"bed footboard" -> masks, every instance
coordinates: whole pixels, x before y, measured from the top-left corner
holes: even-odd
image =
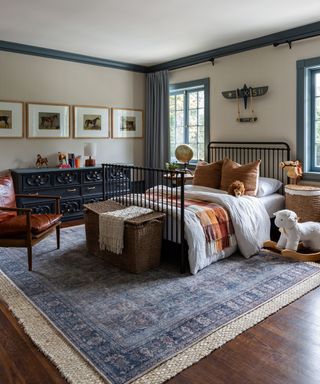
[[[182,171],[168,171],[166,170],[115,164],[102,164],[103,176],[103,200],[112,199],[126,206],[133,205],[149,208],[166,214],[166,218],[163,236],[163,252],[168,252],[177,254],[179,261],[181,273],[186,272],[188,264],[186,243],[184,239],[184,193],[185,173]]]

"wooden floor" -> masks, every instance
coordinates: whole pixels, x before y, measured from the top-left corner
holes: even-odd
[[[190,368],[185,370],[168,382],[170,384],[217,384],[221,383],[234,384],[320,384],[320,288],[318,288],[242,334]],[[57,370],[36,348],[25,334],[4,303],[0,301],[0,384],[57,384],[66,383]]]

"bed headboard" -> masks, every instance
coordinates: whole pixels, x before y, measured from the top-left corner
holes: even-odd
[[[208,144],[208,158],[209,162],[214,162],[225,158],[229,158],[241,164],[249,163],[250,162],[261,159],[260,176],[274,178],[279,180],[286,184],[287,182],[287,174],[280,168],[279,163],[282,161],[290,160],[290,148],[288,144],[284,142],[243,142],[213,141]]]

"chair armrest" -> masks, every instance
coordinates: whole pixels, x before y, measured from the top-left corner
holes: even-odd
[[[61,196],[48,195],[32,194],[15,194],[16,198],[45,198],[59,200],[61,199]]]
[[[16,207],[18,208],[8,207],[1,207],[0,205],[0,211],[9,211],[24,212],[28,214],[29,212],[29,215],[32,211],[32,209],[30,208],[20,208]]]

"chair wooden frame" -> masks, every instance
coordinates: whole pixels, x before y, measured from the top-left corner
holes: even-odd
[[[14,211],[18,213],[24,214],[26,217],[26,224],[27,228],[26,233],[23,237],[0,238],[0,247],[23,247],[27,248],[28,252],[28,267],[29,271],[32,271],[32,247],[54,231],[55,229],[56,233],[57,249],[61,248],[60,247],[60,232],[61,220],[51,226],[46,230],[37,234],[33,234],[31,230],[31,220],[32,208],[14,208],[4,207],[0,206],[0,211]],[[31,194],[16,194],[15,197],[18,198],[36,198],[55,199],[55,213],[58,214],[60,213],[60,196],[47,195]]]

